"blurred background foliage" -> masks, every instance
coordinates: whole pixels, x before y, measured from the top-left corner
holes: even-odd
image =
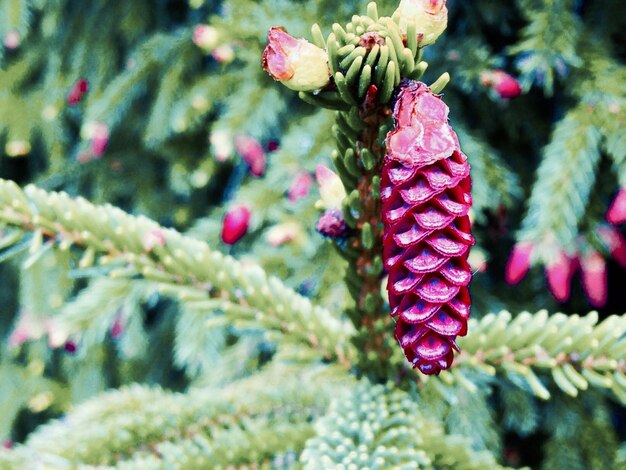
[[[618,0],[449,1],[449,29],[423,57],[428,61],[427,83],[449,70],[453,80],[444,92],[452,123],[472,166],[476,245],[472,253],[474,318],[457,370],[425,381],[396,361],[385,388],[346,375],[356,351],[339,352],[343,332],[319,347],[320,355],[287,338],[307,336],[307,325],[317,332],[346,330],[342,313],[351,301],[341,280],[346,264],[315,230],[319,194],[312,175],[318,163],[332,167],[332,112],[310,106],[268,77],[259,65],[269,26],[283,25],[296,37],[310,37],[309,26],[317,22],[326,35],[332,24],[366,12],[366,1],[288,0],[132,0],[125,2],[58,0],[0,0],[0,177],[112,206],[156,221],[241,262],[242,279],[252,279],[245,267],[259,265],[264,273],[278,277],[294,312],[308,311],[311,303],[327,306],[322,314],[291,321],[260,316],[262,302],[237,284],[229,286],[236,301],[214,303],[183,290],[185,282],[162,282],[108,265],[89,244],[66,244],[28,221],[3,223],[0,274],[0,443],[0,468],[21,468],[35,461],[47,468],[74,468],[79,464],[142,468],[238,468],[333,468],[341,464],[373,468],[496,468],[497,463],[517,467],[583,469],[626,468],[626,319],[617,316],[626,311],[624,226],[608,224],[604,216],[619,188],[626,188],[626,5]],[[515,288],[505,282],[506,263],[513,246],[520,241],[532,247],[530,274]],[[246,234],[235,245],[224,245],[220,236],[224,214],[241,204],[252,214]],[[93,230],[86,218],[70,221],[74,203],[66,201],[54,216],[56,234]],[[161,232],[148,226],[133,242],[147,251],[161,244]],[[494,70],[519,84],[521,94],[507,97],[493,80]],[[35,213],[60,202],[26,193]],[[391,15],[397,3],[379,1],[380,14]],[[596,308],[599,314],[576,316]],[[168,266],[164,256],[154,266]]]

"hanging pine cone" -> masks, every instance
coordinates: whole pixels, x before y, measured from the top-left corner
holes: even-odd
[[[470,246],[474,244],[468,213],[471,205],[469,166],[466,156],[461,152],[456,135],[448,123],[448,108],[438,95],[433,94],[424,83],[412,81],[402,82],[394,109],[395,129],[387,135],[387,152],[383,167],[381,191],[384,226],[383,257],[389,276],[387,288],[392,316],[396,319],[395,335],[410,362],[424,374],[436,374],[451,366],[456,335],[466,335],[470,306],[470,299],[467,286],[471,278],[471,270],[467,262]]]

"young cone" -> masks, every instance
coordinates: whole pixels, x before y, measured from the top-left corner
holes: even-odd
[[[448,123],[448,108],[438,95],[433,94],[424,83],[412,81],[403,82],[394,108],[395,128],[387,135],[387,154],[384,160],[381,191],[384,226],[383,257],[389,276],[387,288],[392,316],[396,319],[395,335],[412,365],[425,374],[436,374],[451,366],[456,335],[466,335],[470,306],[468,287],[471,277],[471,270],[467,261],[470,246],[474,244],[468,213],[471,205],[469,166],[466,156],[461,152],[456,135]]]

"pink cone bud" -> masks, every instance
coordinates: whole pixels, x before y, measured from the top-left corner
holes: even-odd
[[[621,187],[616,196],[613,200],[606,214],[606,220],[610,223],[614,225],[618,225],[626,222],[626,187]]]
[[[48,335],[48,343],[49,347],[55,349],[60,347],[64,345],[68,339],[69,334],[67,328],[61,323],[57,320],[53,318],[48,318],[43,321]]]
[[[22,309],[19,313],[16,326],[8,338],[9,347],[17,347],[26,342],[32,340],[37,340],[43,337],[46,332],[46,330],[43,319],[34,314],[29,309]]]
[[[87,80],[83,79],[79,79],[79,80],[75,82],[67,96],[66,100],[68,105],[75,105],[79,103],[82,99],[84,95],[88,92],[88,84]]]
[[[298,91],[311,91],[323,88],[330,82],[330,71],[328,65],[328,57],[326,51],[312,44],[304,39],[297,39],[288,34],[283,27],[271,27],[268,32],[268,44],[263,52],[262,61],[263,69],[274,79],[280,81],[289,88]]]
[[[593,250],[581,258],[581,270],[583,289],[590,304],[594,307],[600,308],[606,305],[607,297],[607,273],[606,262],[599,252]]]
[[[2,443],[2,447],[6,449],[12,449],[13,447],[13,441],[9,439],[7,439]]]
[[[277,247],[283,245],[292,241],[299,237],[302,233],[302,228],[300,224],[296,222],[287,222],[276,225],[269,229],[266,235],[266,239],[271,246]]]
[[[216,28],[206,25],[202,24],[194,27],[192,38],[192,41],[199,47],[207,52],[213,50],[217,45],[219,34]]]
[[[600,227],[598,230],[599,235],[607,246],[611,255],[622,267],[626,268],[626,238],[617,230],[611,227]]]
[[[564,252],[560,250],[555,261],[546,267],[545,271],[549,289],[554,297],[561,303],[566,301],[570,298],[571,288],[571,280],[574,273],[574,265],[573,260],[568,257]]]
[[[105,152],[108,146],[110,134],[109,133],[109,128],[106,124],[102,123],[96,123],[94,127],[93,134],[91,141],[91,151],[94,157],[100,158]]]
[[[295,178],[290,186],[288,190],[288,197],[289,201],[294,202],[298,200],[307,196],[310,188],[313,183],[313,179],[311,175],[307,172],[300,172]]]
[[[64,348],[67,353],[74,354],[77,350],[77,346],[75,342],[71,340],[70,340],[65,343]]]
[[[211,133],[210,140],[211,147],[216,160],[222,162],[227,160],[232,154],[234,150],[233,142],[233,138],[230,132],[226,130],[220,130],[218,129]]]
[[[248,165],[250,172],[253,176],[260,177],[264,174],[266,167],[266,154],[261,144],[255,139],[249,136],[237,136],[235,139],[235,146],[236,150],[241,156],[246,164]]]
[[[521,86],[517,79],[509,74],[497,68],[496,70],[483,72],[480,77],[481,83],[485,86],[491,88],[502,98],[507,99],[514,98],[520,95],[522,91]]]
[[[331,207],[324,212],[320,217],[316,225],[316,230],[322,235],[328,238],[339,239],[345,237],[347,230],[347,226],[342,212],[336,207]]]
[[[327,167],[323,165],[317,165],[315,172],[316,180],[318,184],[321,200],[315,205],[321,209],[326,209],[334,207],[341,207],[342,202],[346,195],[345,189],[339,176]]]
[[[238,242],[247,232],[251,215],[250,209],[243,205],[237,205],[227,212],[224,218],[223,223],[221,236],[224,243],[227,244],[232,245]]]
[[[118,315],[115,320],[110,329],[110,332],[111,338],[116,339],[120,337],[124,332],[124,323],[120,315]]]
[[[235,52],[232,46],[228,44],[224,44],[215,48],[211,53],[212,57],[218,62],[223,64],[227,64],[233,61],[235,57]]]
[[[11,50],[17,49],[21,43],[21,37],[19,32],[14,30],[10,30],[12,31],[7,32],[4,38],[3,42],[6,49]]]
[[[513,285],[517,284],[525,277],[529,270],[530,264],[530,259],[533,248],[532,244],[528,242],[520,242],[515,245],[510,255],[505,268],[505,280],[509,285]]]
[[[159,246],[163,247],[166,243],[165,235],[163,231],[159,229],[154,229],[149,231],[143,235],[143,246],[146,251],[151,251],[155,246]]]
[[[416,30],[418,37],[418,42],[420,46],[425,46],[434,43],[439,36],[445,31],[447,24],[448,11],[446,5],[446,0],[401,0],[400,4],[395,13],[399,13],[399,27],[402,33],[406,35],[409,22],[413,22],[416,26]]]

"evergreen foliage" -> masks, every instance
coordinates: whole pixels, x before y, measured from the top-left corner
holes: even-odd
[[[264,0],[80,1],[0,0],[0,334],[0,468],[424,468],[485,469],[526,466],[549,469],[626,468],[626,304],[622,291],[626,250],[623,227],[606,225],[605,213],[619,188],[626,188],[626,35],[626,8],[622,2],[593,0],[448,1],[448,28],[431,48],[413,41],[415,25],[393,14],[399,2]],[[437,376],[417,376],[395,343],[383,281],[379,190],[384,140],[391,125],[387,106],[403,78],[420,79],[445,94],[452,124],[471,165],[475,245],[471,252],[473,315],[453,367]],[[269,27],[278,25],[328,51],[332,85],[322,92],[290,91],[268,77],[260,65]],[[318,164],[334,168],[347,191],[341,209],[349,230],[337,243],[326,240],[314,229],[323,203],[313,176]],[[554,300],[538,267],[550,269],[562,259],[568,259],[567,289],[574,270],[581,269],[584,290],[573,284],[571,298]],[[520,242],[532,247],[528,277],[513,289],[502,281],[511,246]],[[232,246],[221,242],[224,214],[242,204],[252,213],[244,236]],[[489,77],[500,68],[520,80],[522,95],[507,100]],[[594,251],[606,260],[604,273],[591,278],[584,260]],[[585,297],[602,286],[609,299],[594,312]],[[374,84],[380,115],[362,117]],[[367,30],[384,38],[369,49],[359,39]]]

